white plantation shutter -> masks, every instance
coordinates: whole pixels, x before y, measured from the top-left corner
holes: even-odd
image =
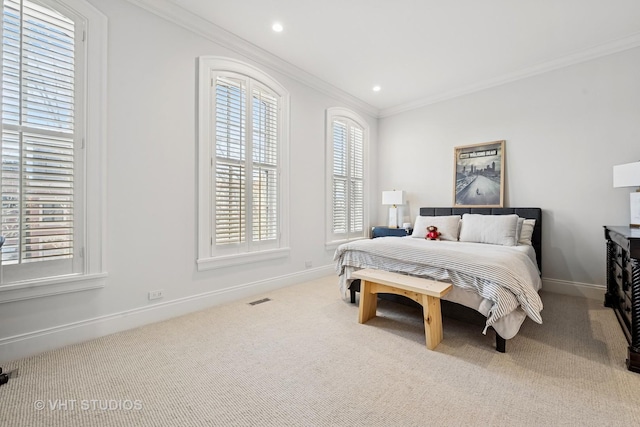
[[[239,243],[245,241],[246,211],[245,203],[246,173],[245,145],[246,141],[245,120],[246,104],[245,100],[246,90],[241,81],[223,77],[218,77],[216,83],[215,113],[216,119],[215,145],[216,149],[215,176],[215,244]]]
[[[272,242],[278,240],[279,216],[278,208],[279,198],[279,156],[279,99],[278,95],[254,81],[243,76],[233,76],[228,73],[215,76],[215,159],[213,167],[215,176],[214,221],[214,235],[213,244],[219,248],[229,245],[242,245],[247,251],[258,250],[264,242]]]
[[[75,97],[75,22],[56,11],[29,1],[5,0],[3,4],[2,129],[2,233],[7,239],[2,251],[2,264],[7,265],[72,258],[74,247],[74,166],[75,162],[74,143],[76,136],[74,101]]]
[[[278,98],[265,88],[258,87],[253,89],[253,124],[252,128],[253,136],[253,212],[252,223],[253,231],[252,235],[253,241],[266,241],[276,239],[278,230],[278,107]]]
[[[331,130],[332,138],[332,158],[333,162],[331,203],[332,209],[332,233],[335,239],[346,239],[364,236],[365,225],[364,162],[364,129],[354,121],[345,117],[339,117],[332,120]]]
[[[350,192],[349,196],[350,204],[349,208],[350,218],[350,226],[349,231],[352,233],[361,234],[364,230],[364,165],[363,130],[355,125],[350,126],[349,142],[350,156]]]
[[[333,186],[333,233],[339,234],[348,232],[348,211],[349,207],[348,198],[348,166],[347,159],[348,149],[347,124],[337,120],[333,122]]]

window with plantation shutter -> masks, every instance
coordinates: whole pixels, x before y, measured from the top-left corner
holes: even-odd
[[[2,233],[6,239],[2,254],[2,265],[7,265],[72,258],[74,254],[74,141],[75,27],[73,21],[56,11],[28,1],[5,0],[3,11],[2,126]]]
[[[91,63],[104,65],[102,43],[106,34],[106,21],[87,3],[81,0],[60,0],[56,3],[36,0],[2,0],[2,123],[1,156],[2,178],[0,185],[2,204],[0,219],[2,234],[6,239],[1,256],[2,283],[44,281],[62,276],[85,275],[102,272],[101,220],[97,219],[88,227],[87,212],[100,212],[102,187],[86,178],[102,173],[101,165],[96,164],[100,151],[99,118],[94,117],[102,111],[102,106],[97,104],[103,97],[98,77],[87,78],[86,34],[89,21],[96,22]],[[85,95],[91,92],[94,109],[92,127],[87,126]],[[62,292],[80,289],[82,285],[62,286],[57,278],[56,287]],[[90,156],[85,153],[85,142],[97,146]],[[37,296],[37,292],[31,292],[28,297]],[[86,171],[95,165],[91,173]]]
[[[367,129],[366,124],[361,118],[351,111],[339,108],[332,108],[327,111],[327,157],[330,161],[327,174],[329,193],[327,197],[328,212],[327,239],[328,243],[337,242],[367,237],[367,224],[365,166]]]
[[[200,161],[199,255],[198,262],[199,269],[205,269],[282,256],[288,254],[286,231],[283,227],[287,208],[285,195],[288,136],[287,122],[288,112],[288,94],[279,84],[257,69],[233,60],[204,56],[200,61],[200,105],[199,109],[200,135],[199,139]]]

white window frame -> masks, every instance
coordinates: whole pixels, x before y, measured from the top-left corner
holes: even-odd
[[[44,271],[42,276],[22,280],[18,277],[10,282],[4,280],[0,264],[0,303],[104,287],[106,278],[106,106],[107,38],[107,18],[98,10],[85,0],[30,0],[56,10],[73,19],[85,42],[76,46],[76,50],[81,49],[82,63],[78,64],[76,92],[76,105],[84,106],[79,116],[81,121],[75,125],[81,134],[77,138],[75,156],[80,156],[81,169],[74,172],[74,180],[81,180],[74,209],[77,220],[74,226],[82,237],[74,256],[80,260],[77,270],[70,274],[49,276]]]
[[[201,271],[286,257],[290,255],[288,223],[289,195],[289,92],[277,81],[256,67],[231,58],[215,56],[201,56],[198,62],[198,229],[198,246],[197,269]],[[279,145],[278,150],[279,175],[278,192],[278,224],[279,234],[278,241],[273,245],[256,245],[247,250],[246,246],[238,245],[221,248],[216,248],[214,234],[215,208],[213,194],[214,190],[215,124],[214,116],[215,110],[215,84],[212,80],[212,75],[230,73],[248,77],[258,84],[268,88],[279,96],[279,107],[280,111],[278,119]]]
[[[370,179],[369,164],[369,144],[370,132],[368,122],[358,114],[351,110],[340,107],[334,107],[326,109],[326,129],[325,134],[326,156],[326,180],[325,184],[326,192],[326,222],[325,245],[326,249],[334,249],[341,244],[350,241],[369,238],[370,219],[369,198]],[[338,235],[333,232],[333,151],[333,120],[344,118],[354,123],[363,129],[363,165],[364,169],[363,178],[363,207],[364,211],[363,224],[363,230],[361,234],[356,234]]]

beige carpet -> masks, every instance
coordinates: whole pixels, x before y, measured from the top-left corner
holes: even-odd
[[[493,426],[603,426],[640,425],[640,375],[625,370],[626,341],[611,309],[604,308],[600,302],[544,293],[543,326],[527,320],[518,336],[507,342],[507,354],[496,353],[492,334],[481,335],[481,327],[444,317],[444,341],[433,351],[426,350],[420,310],[381,300],[377,317],[365,325],[357,324],[357,307],[340,298],[336,277],[328,277],[200,312],[17,361],[0,361],[5,370],[18,370],[18,375],[0,388],[0,425],[5,426],[450,426],[472,425]],[[272,300],[253,306],[247,302],[267,297]]]

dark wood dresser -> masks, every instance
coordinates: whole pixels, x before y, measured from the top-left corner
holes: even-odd
[[[605,306],[613,308],[629,344],[626,365],[629,370],[640,373],[640,229],[623,226],[605,226],[605,235],[607,247],[607,291],[605,295]]]

